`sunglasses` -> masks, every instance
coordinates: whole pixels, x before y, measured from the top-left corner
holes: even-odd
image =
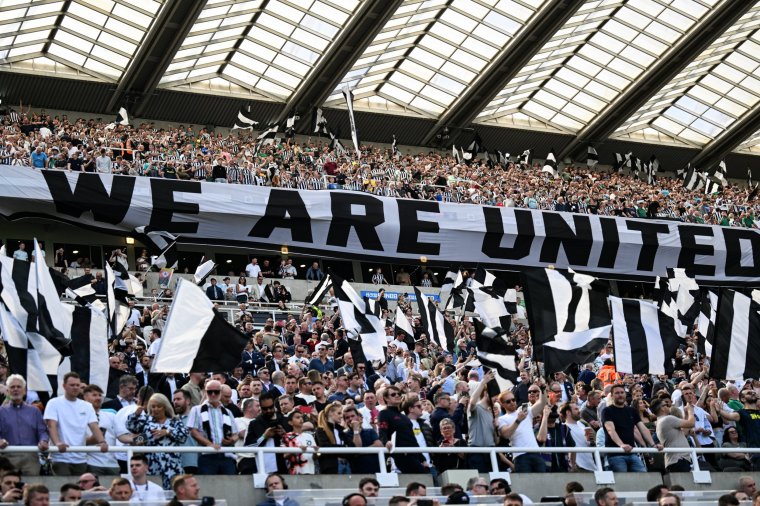
[[[388,393],[388,397],[399,397],[400,395],[401,394],[394,392],[390,392],[392,393]]]
[[[220,390],[208,390],[206,391],[207,395],[218,395],[220,394]]]
[[[503,402],[507,403],[516,403],[516,399],[508,399]]]

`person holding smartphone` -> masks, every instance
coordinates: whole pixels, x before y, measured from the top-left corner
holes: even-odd
[[[532,422],[532,417],[542,415],[546,401],[545,385],[542,381],[540,395],[537,401],[531,405],[527,403],[518,408],[514,394],[510,391],[503,392],[499,398],[500,403],[506,412],[498,420],[498,431],[501,436],[509,440],[512,447],[539,448],[533,429]],[[528,472],[545,473],[547,468],[544,460],[539,453],[514,453],[515,472]]]

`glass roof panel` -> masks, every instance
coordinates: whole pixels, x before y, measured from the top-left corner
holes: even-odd
[[[406,0],[381,30],[373,42],[343,78],[328,100],[327,104],[340,106],[343,102],[337,91],[347,84],[353,84],[359,71],[369,66],[369,73],[375,74],[376,68],[371,66],[378,61],[390,65],[387,72],[362,79],[357,86],[363,87],[371,84],[374,88],[373,93],[422,115],[435,117],[443,113],[475,80],[480,72],[486,72],[490,61],[506,48],[523,26],[535,16],[545,4],[545,0],[451,0],[448,6],[446,1],[439,0],[423,2],[416,0]],[[403,40],[399,28],[405,33],[414,34],[413,39],[399,46],[403,50],[391,56],[378,46],[382,42]],[[377,55],[380,60],[372,60]]]
[[[3,23],[0,27],[0,32],[11,36],[8,46],[13,48],[5,57],[23,60],[20,56],[34,57],[35,51],[30,51],[27,46],[39,47],[39,41],[43,41],[42,50],[50,53],[50,58],[35,59],[35,68],[46,70],[44,62],[48,62],[51,72],[55,72],[55,61],[110,81],[118,79],[129,65],[144,37],[151,28],[163,1],[105,0],[73,0],[69,3],[57,1],[47,2],[0,2],[0,17]],[[0,62],[3,66],[9,62]]]
[[[739,120],[760,102],[760,81],[752,76],[760,72],[760,46],[755,38],[760,28],[760,2],[754,0],[753,7],[667,84],[621,126],[613,136],[644,139],[643,131],[651,125],[669,135],[683,139],[700,147],[714,139]],[[710,6],[698,0],[674,0],[671,5],[681,10],[683,15],[698,15],[704,7]],[[677,125],[661,120],[660,113],[669,117],[690,118],[682,119]],[[673,26],[678,23],[679,19],[660,16],[657,21]],[[657,31],[658,38],[663,38],[662,32]]]
[[[563,29],[559,30],[479,115],[477,122],[497,122],[501,107],[510,103],[535,115],[546,109],[532,107],[532,101],[540,101],[546,106],[546,96],[541,91],[549,90],[568,100],[567,104],[541,118],[545,123],[557,125],[574,133],[592,120],[619,96],[627,91],[655,60],[663,56],[673,44],[691,35],[700,19],[717,0],[689,0],[682,2],[667,0],[612,0],[606,1],[588,0],[575,14]],[[509,91],[518,83],[523,83],[519,88],[522,93],[530,92],[529,98],[518,103],[511,101]],[[690,10],[683,10],[689,4]]]
[[[204,72],[196,76],[204,82],[208,73],[214,73],[273,100],[287,100],[318,63],[343,28],[348,24],[362,0],[269,0],[209,0],[160,82],[168,86],[180,85],[194,74],[177,80],[175,73],[181,74],[197,65],[206,65]],[[224,43],[212,43],[210,35],[217,37],[220,26],[224,26]],[[373,51],[385,51],[387,47],[377,48]]]

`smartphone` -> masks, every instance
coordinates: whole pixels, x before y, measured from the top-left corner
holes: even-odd
[[[528,412],[529,406],[529,404],[528,403],[524,403],[521,405],[521,409],[525,412]]]
[[[416,503],[417,505],[418,506],[433,506],[433,500],[431,499],[418,499]]]

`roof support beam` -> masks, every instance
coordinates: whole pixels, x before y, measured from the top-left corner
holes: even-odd
[[[703,147],[702,151],[695,156],[690,162],[692,166],[705,170],[716,165],[727,155],[756,132],[760,129],[760,107],[755,107],[749,111],[739,120],[710,142]]]
[[[665,85],[669,82],[701,53],[706,49],[743,15],[755,5],[751,2],[738,2],[727,1],[712,9],[704,20],[682,38],[664,57],[659,59],[648,72],[629,86],[627,91],[622,94],[585,127],[578,132],[573,140],[563,148],[558,157],[559,160],[569,157],[576,159],[586,154],[586,144],[591,143],[600,143],[607,139],[613,132],[637,111]]]
[[[428,145],[440,130],[444,127],[462,128],[468,126],[491,101],[530,60],[543,46],[572,16],[585,2],[581,0],[552,0],[548,5],[534,15],[530,22],[519,31],[508,45],[501,50],[490,66],[486,68],[441,117],[423,139],[422,145]]]
[[[293,94],[277,119],[277,123],[283,123],[291,111],[295,110],[301,112],[301,119],[296,126],[296,131],[302,131],[311,116],[305,112],[322,104],[381,30],[403,2],[403,0],[368,0],[361,5],[338,35],[328,53],[324,54],[317,66],[309,73]]]
[[[161,78],[206,4],[205,1],[186,2],[181,0],[168,0],[159,12],[155,21],[118,85],[107,106],[107,111],[114,111],[120,106],[126,103],[132,108],[127,111],[132,115],[137,116],[141,115],[148,100],[156,88]]]

